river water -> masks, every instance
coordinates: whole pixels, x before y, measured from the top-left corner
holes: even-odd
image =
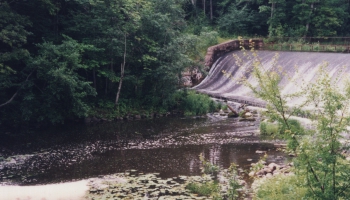
[[[75,181],[110,174],[122,172],[132,169],[145,173],[158,172],[164,178],[182,175],[200,175],[200,165],[199,154],[203,153],[204,157],[222,168],[228,168],[232,161],[244,170],[248,170],[252,162],[257,162],[264,154],[255,153],[257,150],[266,151],[268,155],[267,162],[281,163],[286,162],[285,155],[274,147],[274,141],[260,137],[256,132],[259,122],[241,122],[236,119],[229,119],[214,115],[203,118],[190,118],[170,117],[124,122],[112,122],[87,125],[78,125],[62,126],[41,132],[28,130],[22,131],[7,132],[0,135],[0,185],[33,185]]]

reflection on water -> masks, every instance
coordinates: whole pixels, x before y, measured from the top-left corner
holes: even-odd
[[[7,134],[8,144],[2,139],[0,148],[4,157],[11,155],[6,162],[0,162],[0,181],[4,184],[12,184],[29,185],[71,181],[120,172],[131,169],[135,169],[143,173],[159,172],[161,177],[167,178],[182,175],[200,175],[199,153],[203,153],[207,159],[223,168],[228,168],[230,163],[234,162],[244,169],[248,169],[251,163],[258,161],[262,154],[256,154],[256,150],[266,151],[268,155],[268,162],[284,163],[283,153],[276,151],[272,143],[259,143],[258,136],[235,134],[244,130],[249,132],[256,129],[257,124],[244,124],[231,119],[216,121],[208,119],[195,119],[163,118],[159,119],[135,121],[131,122],[98,124],[93,126],[84,126],[64,127],[48,132],[38,134],[28,133],[28,135],[18,134],[21,138],[15,135]],[[208,137],[199,137],[198,141],[190,143],[178,143],[177,139],[192,138],[196,135],[218,135],[229,132],[231,138],[223,140],[213,137],[209,141]],[[240,138],[239,142],[233,142],[232,137]],[[138,146],[129,146],[137,140]],[[125,145],[121,145],[123,140]],[[162,143],[162,145],[154,145]]]

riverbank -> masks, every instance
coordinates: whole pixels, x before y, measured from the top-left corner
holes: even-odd
[[[89,188],[88,184],[88,180],[83,180],[79,181],[66,183],[52,184],[47,185],[27,186],[0,186],[0,200],[18,200],[16,199],[25,200],[79,200],[84,199],[84,197]]]

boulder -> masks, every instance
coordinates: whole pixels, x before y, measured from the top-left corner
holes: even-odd
[[[255,172],[253,171],[252,170],[249,174],[250,178],[251,177],[255,176]]]
[[[279,169],[281,167],[279,165],[274,163],[270,163],[268,166],[268,168],[272,169],[273,170]]]
[[[244,115],[245,118],[249,118],[253,116],[253,114],[249,112],[246,112]]]
[[[262,170],[266,173],[264,174],[271,173],[274,171],[274,170],[268,167],[266,167]]]
[[[264,169],[260,170],[257,172],[256,173],[257,176],[264,176],[266,173]]]

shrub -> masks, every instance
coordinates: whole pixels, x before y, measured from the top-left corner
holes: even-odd
[[[203,115],[210,112],[214,112],[215,111],[221,107],[221,105],[212,100],[208,95],[195,93],[195,91],[191,91],[183,90],[184,91],[179,91],[174,94],[172,102],[173,102],[173,107],[178,108],[181,110],[183,110],[185,115],[189,116],[194,115]]]
[[[302,199],[306,194],[307,189],[303,185],[303,180],[300,176],[291,175],[285,176],[287,175],[276,175],[270,178],[263,178],[255,181],[252,186],[253,189],[256,196],[252,199],[259,200],[279,200],[283,199],[294,200],[298,200]]]
[[[212,174],[214,175],[218,173],[219,169],[219,167],[218,166],[213,164],[209,161],[205,160],[204,156],[202,155],[204,154],[200,154],[199,158],[202,164],[201,171],[202,169],[202,173],[207,174]]]
[[[190,183],[186,185],[186,189],[190,190],[191,193],[194,193],[199,195],[200,196],[206,196],[208,197],[214,194],[219,192],[219,185],[216,183],[212,181],[202,184],[198,183]]]
[[[226,171],[228,171],[229,181],[228,180],[229,185],[227,193],[229,199],[236,199],[240,196],[239,195],[238,189],[242,188],[242,185],[239,184],[239,177],[237,171],[237,165],[235,163],[231,163],[231,164],[228,170]]]
[[[277,124],[266,122],[261,122],[260,125],[260,133],[263,135],[276,135],[279,131],[279,126]]]
[[[186,189],[190,190],[191,193],[197,194],[200,196],[205,196],[207,197],[212,196],[218,199],[219,187],[218,183],[217,183],[213,181],[209,181],[202,184],[196,183],[190,183],[186,185]]]

